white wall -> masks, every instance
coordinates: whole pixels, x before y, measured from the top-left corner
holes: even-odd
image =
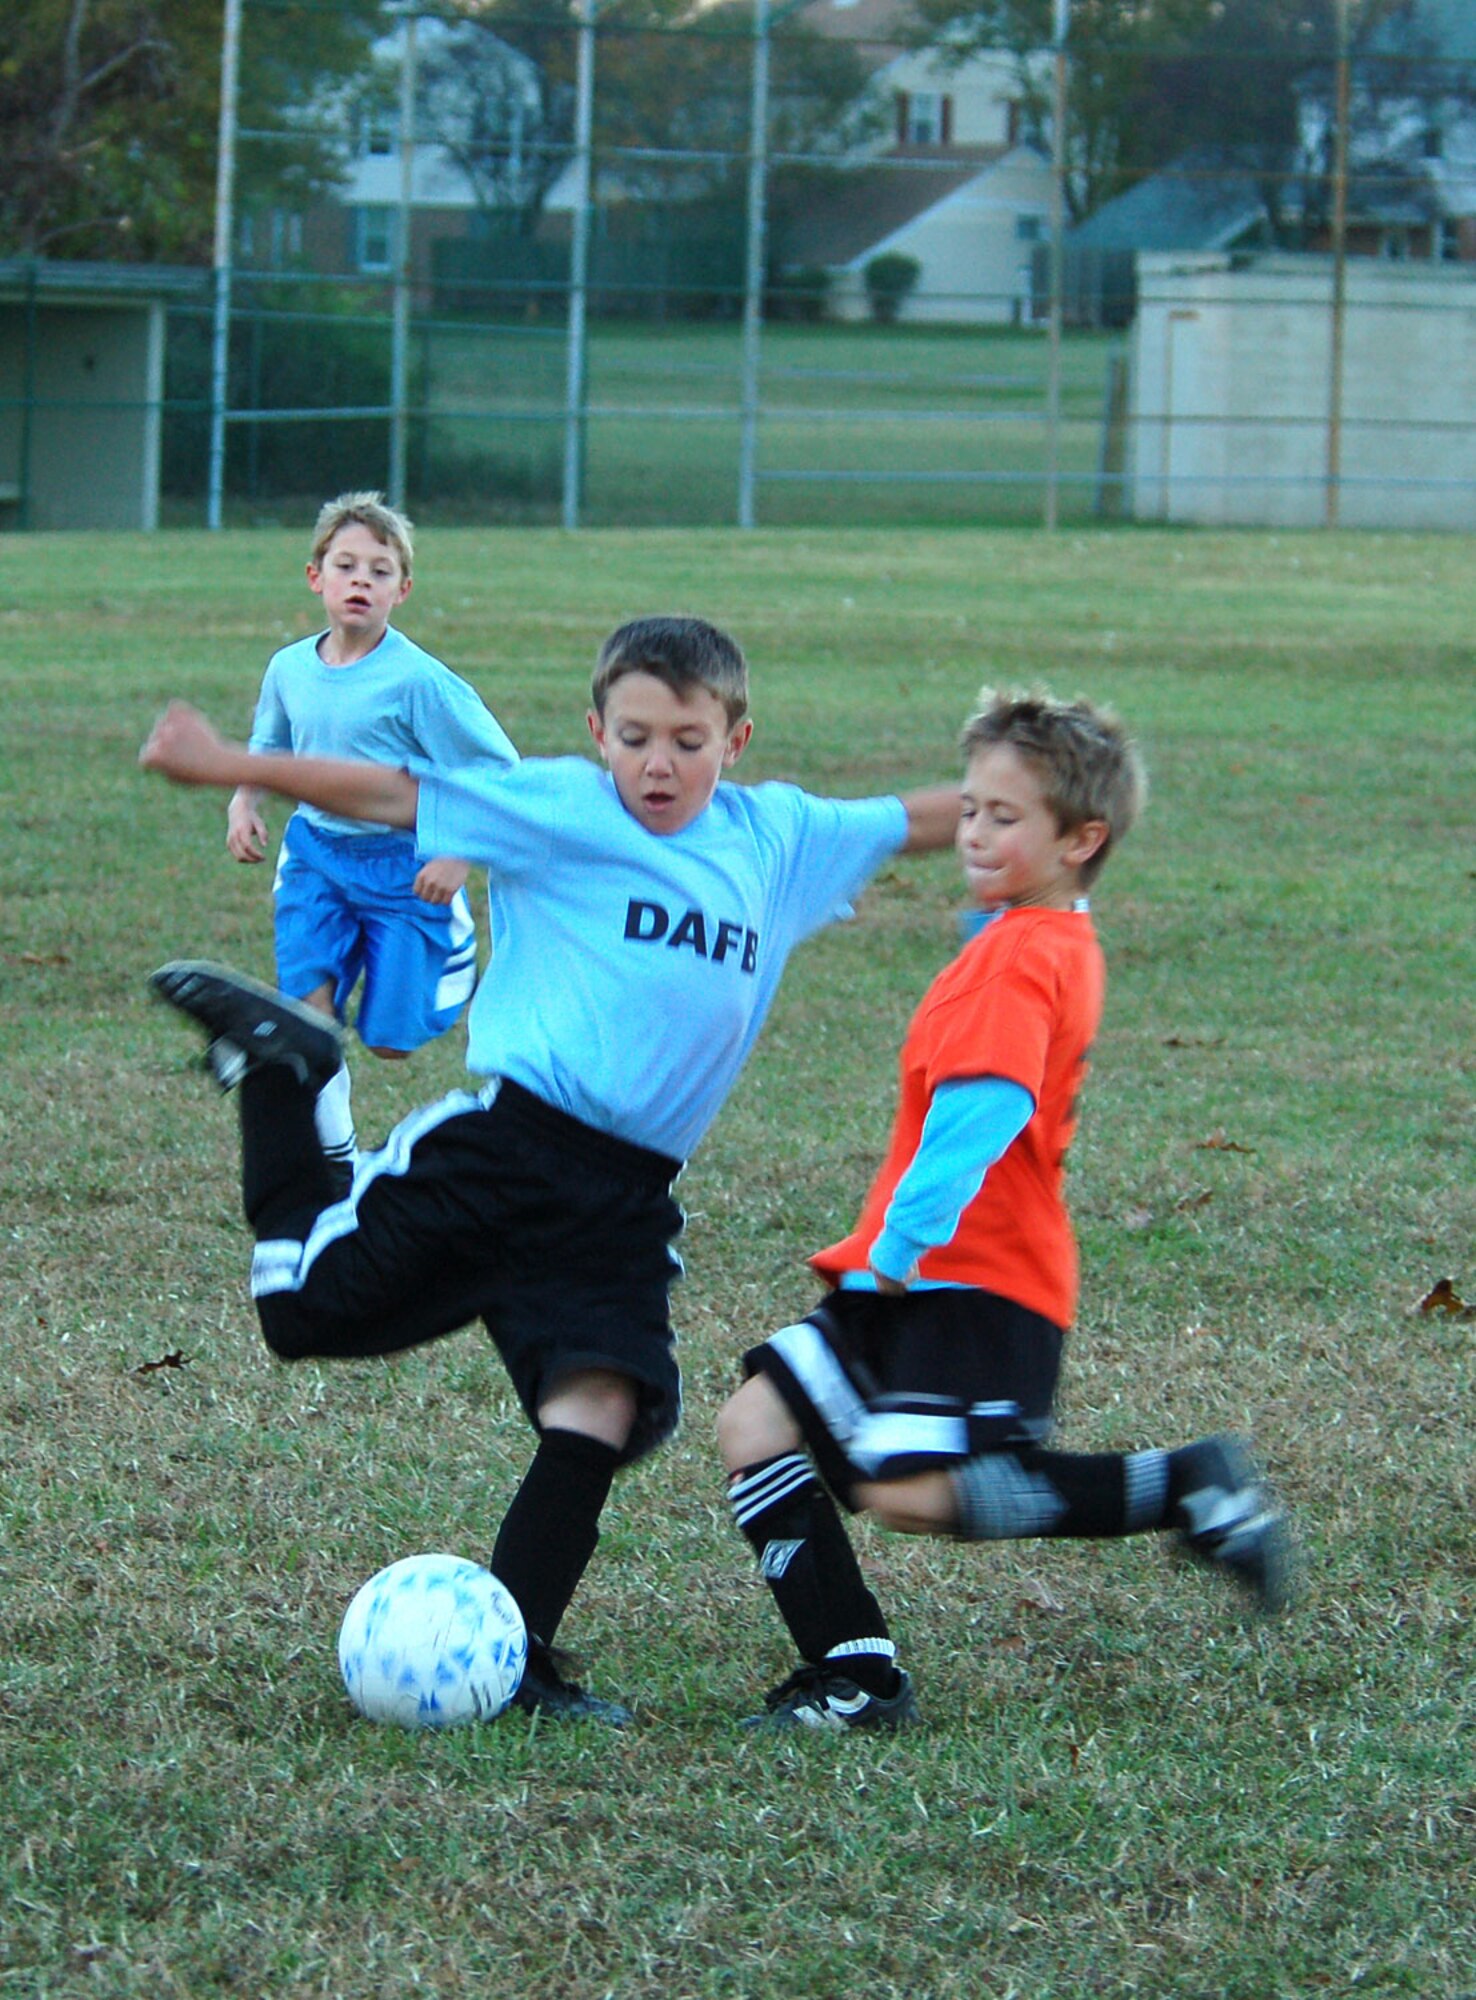
[[[1128,451],[1130,511],[1139,519],[1218,525],[1317,526],[1326,519],[1331,404],[1333,269],[1331,258],[1268,255],[1233,266],[1226,255],[1139,255],[1139,309],[1132,337]],[[1476,272],[1461,266],[1393,265],[1352,258],[1346,267],[1339,524],[1354,527],[1472,529],[1476,521]]]

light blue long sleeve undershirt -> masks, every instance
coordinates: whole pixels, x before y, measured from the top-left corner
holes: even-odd
[[[927,1251],[951,1241],[965,1209],[977,1194],[989,1170],[1028,1123],[1035,1107],[1033,1095],[1020,1084],[996,1076],[950,1080],[939,1086],[926,1115],[917,1151],[895,1189],[870,1256],[871,1272],[845,1274],[843,1289],[875,1289],[874,1271],[903,1283]]]

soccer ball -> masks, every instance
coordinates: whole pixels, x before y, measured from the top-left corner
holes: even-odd
[[[403,1558],[382,1569],[359,1588],[343,1619],[338,1638],[339,1665],[351,1703],[366,1718],[411,1728],[443,1728],[500,1715],[517,1692],[527,1655],[527,1635],[518,1606],[506,1588],[485,1567],[450,1554],[432,1553]]]

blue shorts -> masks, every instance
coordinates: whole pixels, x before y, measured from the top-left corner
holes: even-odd
[[[296,814],[288,823],[279,856],[274,891],[277,980],[282,992],[301,1000],[326,983],[332,983],[334,1012],[343,1021],[350,995],[362,975],[363,983],[355,1026],[361,1041],[370,1047],[412,1051],[452,1027],[470,998],[476,979],[476,929],[464,889],[447,905],[434,905],[415,895],[412,887],[421,864],[412,835],[399,832],[358,836],[325,833]]]

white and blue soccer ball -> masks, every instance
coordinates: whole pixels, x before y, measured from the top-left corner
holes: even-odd
[[[513,1701],[527,1657],[527,1634],[518,1606],[503,1584],[482,1565],[446,1553],[429,1553],[396,1560],[364,1583],[350,1603],[339,1632],[338,1655],[345,1688],[354,1707],[366,1718],[410,1728],[441,1728],[496,1718]]]

